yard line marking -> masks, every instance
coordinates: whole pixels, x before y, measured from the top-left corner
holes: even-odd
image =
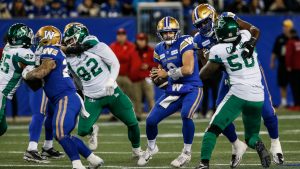
[[[158,138],[175,138],[182,137],[182,134],[180,133],[168,133],[164,134],[160,134],[159,133]],[[296,134],[300,133],[300,129],[297,129],[293,130],[284,130],[280,132],[281,135],[292,134]],[[98,136],[115,137],[127,137],[127,133],[122,133],[124,134],[99,134]],[[27,137],[30,135],[28,134],[6,134],[3,136],[8,137]],[[195,133],[194,137],[202,137],[204,136],[204,132],[199,132],[201,133]],[[269,133],[266,131],[260,131],[260,135],[266,135]],[[244,131],[237,131],[238,136],[239,135],[243,135],[244,133]],[[141,134],[141,138],[146,138],[146,136],[145,134]],[[222,134],[221,136],[223,136]]]
[[[132,154],[132,152],[101,152],[97,151],[93,153],[100,154]],[[24,151],[0,151],[0,153],[11,154],[24,154]],[[181,151],[175,152],[176,151],[172,151],[170,152],[158,152],[158,156],[160,154],[178,154],[182,153]],[[299,154],[300,152],[300,151],[283,151],[285,155],[286,154]],[[214,154],[230,154],[233,152],[229,151],[225,151],[219,152],[215,151]],[[246,154],[256,154],[257,152],[253,150],[249,150],[251,151],[247,151]],[[200,152],[192,152],[192,154],[200,154]]]
[[[283,120],[295,120],[300,119],[300,115],[277,115],[278,119]],[[124,126],[124,124],[120,122],[113,123],[111,122],[98,122],[97,124],[101,126]],[[163,121],[162,120],[161,124],[177,124],[182,122],[182,120],[180,119],[167,119]],[[28,125],[19,125],[15,126],[9,126],[9,130],[21,130],[28,129]],[[196,119],[192,120],[196,123],[199,122],[208,122],[211,120],[209,119]],[[236,121],[242,121],[242,118],[240,117],[235,120]],[[145,125],[145,121],[143,121],[138,124],[142,125]]]

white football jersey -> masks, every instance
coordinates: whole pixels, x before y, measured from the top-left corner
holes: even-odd
[[[35,65],[35,56],[31,49],[20,48],[12,47],[7,44],[4,49],[2,55],[1,63],[0,68],[0,90],[8,99],[12,99],[13,95],[18,87],[19,87],[22,76],[22,72],[23,70],[20,66],[19,64],[20,62],[26,65]]]
[[[81,81],[84,95],[94,99],[106,96],[105,86],[108,79],[113,77],[114,81],[120,71],[113,72],[117,70],[110,70],[110,65],[115,63],[119,64],[117,58],[109,46],[102,42],[99,42],[97,38],[93,36],[89,36],[84,39],[84,42],[86,39],[90,40],[97,40],[97,44],[91,48],[79,55],[71,57],[67,57],[67,62],[69,67],[76,75]],[[115,88],[117,87],[117,83],[115,81]]]
[[[264,88],[261,82],[261,73],[259,67],[257,56],[257,52],[255,50],[253,53],[253,57],[251,58],[244,59],[241,55],[244,49],[240,47],[246,41],[250,40],[251,36],[250,32],[246,30],[241,30],[241,42],[236,46],[236,51],[230,54],[232,47],[232,43],[220,43],[214,46],[210,50],[209,59],[211,62],[215,62],[223,64],[229,76],[230,92],[236,96],[245,100],[252,101],[264,101]]]

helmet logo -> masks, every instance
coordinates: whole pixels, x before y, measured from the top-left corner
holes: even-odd
[[[45,38],[46,39],[53,39],[55,32],[51,31],[46,31],[44,32]]]

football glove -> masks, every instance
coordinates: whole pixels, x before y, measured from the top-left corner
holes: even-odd
[[[35,69],[35,66],[31,65],[26,66],[23,70],[22,73],[22,75],[23,79],[27,80],[27,74],[31,71]]]
[[[255,47],[256,42],[256,38],[252,37],[251,38],[250,40],[243,43],[242,48],[245,48],[243,52],[241,54],[243,58],[251,58]]]
[[[114,83],[115,81],[113,79],[109,78],[106,83],[105,88],[106,93],[108,96],[112,96],[114,93]]]

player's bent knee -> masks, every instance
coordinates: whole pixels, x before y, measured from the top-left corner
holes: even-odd
[[[212,125],[208,128],[207,132],[209,132],[213,133],[218,137],[223,131],[220,127],[214,124],[210,124]]]

